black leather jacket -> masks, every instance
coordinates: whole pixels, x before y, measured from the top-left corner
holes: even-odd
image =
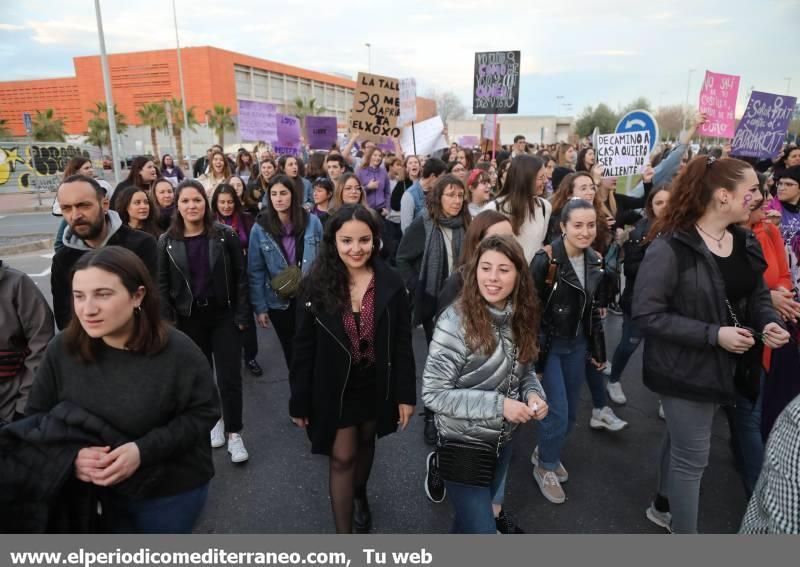
[[[552,259],[544,249],[537,252],[531,264],[531,271],[542,306],[542,321],[540,335],[540,354],[538,366],[542,370],[545,361],[549,342],[553,337],[574,338],[582,332],[586,338],[591,356],[599,362],[606,362],[605,338],[597,300],[597,293],[603,277],[602,261],[598,254],[590,248],[583,253],[586,269],[586,289],[581,285],[567,255],[562,236],[552,241]],[[548,287],[546,281],[550,263],[556,265],[556,273],[553,285]]]
[[[245,262],[238,236],[232,229],[220,223],[215,223],[216,234],[209,234],[209,260],[211,267],[211,284],[217,303],[235,311],[236,324],[245,325],[253,324],[249,300],[249,288]],[[159,238],[158,246],[159,286],[161,301],[162,317],[174,322],[177,314],[186,317],[191,315],[194,299],[191,289],[188,257],[184,241],[173,239],[166,233]]]
[[[632,307],[633,292],[638,271],[650,242],[645,241],[651,227],[650,220],[645,217],[636,223],[635,227],[630,233],[623,247],[624,254],[623,269],[625,276],[625,287],[620,299],[619,305],[624,313],[631,315]]]

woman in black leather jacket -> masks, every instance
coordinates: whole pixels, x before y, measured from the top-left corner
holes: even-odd
[[[234,463],[246,461],[249,457],[239,433],[242,428],[242,385],[240,367],[241,340],[239,332],[252,322],[244,258],[238,236],[229,226],[214,222],[211,209],[202,184],[194,180],[186,180],[179,185],[176,191],[177,210],[170,227],[158,242],[159,286],[164,319],[172,321],[199,346],[216,372],[222,402],[223,416],[211,432],[211,447],[222,447],[227,440],[228,450]]]
[[[552,242],[552,256],[545,250],[540,250],[533,259],[531,269],[543,310],[540,337],[540,353],[537,365],[539,371],[543,373],[542,383],[550,406],[550,414],[540,423],[539,446],[533,451],[534,476],[545,498],[556,504],[563,503],[566,497],[560,484],[568,479],[568,473],[559,459],[570,425],[574,423],[582,384],[586,381],[587,351],[593,366],[600,371],[605,367],[606,359],[603,329],[596,297],[603,276],[601,260],[591,247],[597,232],[597,214],[592,204],[580,198],[567,203],[561,213],[561,228],[563,235]],[[593,420],[600,419],[607,408],[593,410]]]

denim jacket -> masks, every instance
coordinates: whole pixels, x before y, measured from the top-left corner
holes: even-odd
[[[288,267],[287,261],[280,247],[274,238],[262,228],[260,224],[256,223],[251,230],[248,251],[248,269],[250,285],[250,297],[254,312],[258,314],[266,313],[269,309],[278,310],[286,310],[289,306],[289,301],[281,298],[275,293],[270,284],[272,278]],[[322,238],[322,225],[319,219],[314,215],[308,215],[307,225],[304,233],[303,254],[301,265],[302,273],[306,274],[315,258]]]

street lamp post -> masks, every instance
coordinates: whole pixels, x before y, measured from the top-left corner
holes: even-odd
[[[689,99],[691,79],[692,73],[696,71],[696,69],[689,69],[688,73],[687,86],[686,96],[684,109],[683,124],[683,131],[685,131],[687,127],[687,121],[689,110]]]
[[[105,45],[101,11],[99,0],[95,0],[95,7],[100,51],[101,63],[107,110],[107,117],[109,128],[109,138],[115,183],[118,184],[121,178],[120,171],[120,163],[118,157],[119,143],[116,124],[115,109],[110,80],[110,76]]]
[[[371,72],[371,66],[372,62],[371,55],[371,43],[365,43],[366,48],[367,46],[368,54],[368,72],[372,73]]]
[[[187,105],[184,88],[184,84],[182,70],[181,53],[179,41],[175,0],[172,0],[173,14],[176,42],[177,59],[178,63],[179,82],[182,106],[183,118],[183,127],[181,131],[181,137],[183,142],[184,152],[184,158],[187,164],[187,171],[192,171],[191,146],[190,138],[187,131],[189,126],[188,121],[188,114]]]

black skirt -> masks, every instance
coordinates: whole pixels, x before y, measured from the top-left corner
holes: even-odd
[[[376,368],[374,364],[368,365],[359,364],[352,366],[348,377],[343,396],[341,413],[338,424],[339,428],[359,425],[376,419],[377,415],[376,406]]]

